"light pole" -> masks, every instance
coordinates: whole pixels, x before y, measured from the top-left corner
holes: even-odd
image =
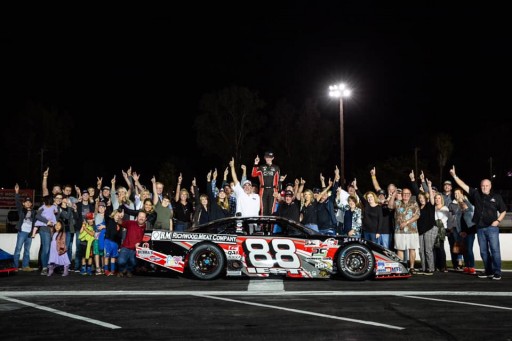
[[[347,88],[345,84],[341,83],[342,84],[333,85],[329,86],[329,96],[332,97],[339,98],[340,125],[340,157],[341,167],[340,186],[344,187],[345,183],[345,168],[344,145],[344,129],[343,106],[343,98],[351,96],[351,90]]]

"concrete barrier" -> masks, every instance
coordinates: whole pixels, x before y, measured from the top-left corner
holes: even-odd
[[[500,243],[502,260],[511,261],[512,259],[512,233],[501,233],[500,236]],[[9,253],[13,254],[16,244],[17,233],[2,233],[0,236],[0,248]],[[38,259],[38,253],[40,245],[40,239],[38,234],[32,241],[30,256],[30,260],[34,261]],[[475,256],[475,260],[481,260],[479,245],[476,237],[473,250]],[[447,260],[451,260],[451,256],[449,250],[449,246],[448,242],[445,242],[445,248]],[[73,256],[75,252],[75,245],[73,242]],[[21,258],[23,254],[23,250],[21,251]],[[416,257],[419,259],[419,256]]]

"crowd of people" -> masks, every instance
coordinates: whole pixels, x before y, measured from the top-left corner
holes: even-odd
[[[413,171],[409,175],[410,185],[401,189],[390,183],[384,190],[378,182],[376,168],[369,170],[374,189],[361,193],[355,179],[345,189],[340,182],[340,171],[335,167],[333,178],[327,179],[320,173],[320,187],[310,189],[303,178],[288,183],[274,162],[274,154],[267,151],[264,155],[265,163],[261,165],[259,157],[255,158],[251,176],[259,180],[259,189],[247,176],[247,167],[241,164],[242,176],[239,181],[234,159],[230,161],[223,174],[222,182],[218,180],[217,169],[206,173],[206,190],[200,194],[195,177],[191,182],[190,190],[183,187],[183,176],[179,175],[174,196],[167,194],[163,184],[152,177],[150,189],[141,184],[139,174],[130,168],[122,172],[124,184],[119,186],[114,175],[109,185],[103,185],[103,178],[97,178],[96,185],[82,190],[78,186],[54,184],[50,192],[48,185],[49,168],[43,172],[42,187],[43,201],[36,210],[30,197],[22,198],[19,194],[19,185],[15,185],[15,200],[20,219],[16,226],[18,233],[14,256],[15,268],[18,269],[23,248],[22,271],[33,271],[29,264],[32,239],[39,233],[41,244],[38,257],[41,275],[52,276],[60,266],[64,277],[72,271],[85,275],[112,275],[131,277],[138,265],[135,255],[136,248],[142,241],[145,229],[163,229],[173,231],[186,231],[198,225],[230,216],[276,215],[297,221],[312,229],[328,235],[339,235],[366,239],[395,251],[401,259],[408,260],[410,273],[432,275],[435,271],[448,272],[444,243],[449,242],[453,270],[476,275],[473,247],[476,235],[485,269],[477,277],[501,280],[501,262],[499,238],[499,225],[506,215],[506,206],[501,196],[492,190],[491,180],[482,179],[479,189],[470,187],[458,177],[454,167],[449,171],[458,187],[454,189],[451,180],[444,181],[442,191],[438,191],[421,172],[418,181]],[[415,270],[416,250],[419,250],[420,268]],[[73,258],[73,242],[76,250]]]

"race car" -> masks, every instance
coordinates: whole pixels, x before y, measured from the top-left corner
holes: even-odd
[[[136,248],[136,257],[143,260],[180,273],[189,273],[199,279],[208,280],[224,276],[268,277],[273,274],[293,278],[330,278],[338,274],[348,280],[360,281],[370,279],[395,278],[407,278],[411,276],[405,263],[392,251],[365,239],[342,236],[332,236],[319,233],[295,221],[273,216],[261,216],[257,217],[233,217],[217,220],[194,228],[185,232],[174,232],[166,230],[146,230],[143,243]]]

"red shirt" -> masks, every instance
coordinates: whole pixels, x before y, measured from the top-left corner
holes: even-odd
[[[121,225],[127,229],[125,238],[121,246],[128,249],[135,250],[135,245],[142,242],[146,225],[140,226],[138,225],[137,221],[131,220],[126,220]]]

